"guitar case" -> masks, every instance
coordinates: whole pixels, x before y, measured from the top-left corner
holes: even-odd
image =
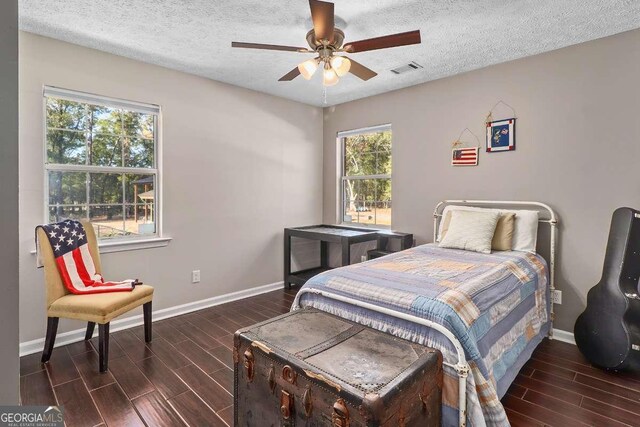
[[[602,278],[588,293],[586,310],[577,318],[574,329],[575,340],[578,347],[583,354],[592,364],[602,368],[616,370],[640,367],[640,297],[638,293],[638,283],[640,276],[640,211],[629,208],[618,208],[613,214],[604,262]]]

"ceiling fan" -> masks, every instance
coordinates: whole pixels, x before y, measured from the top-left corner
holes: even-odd
[[[260,49],[306,53],[316,53],[316,57],[305,61],[279,79],[279,81],[290,81],[300,75],[308,81],[321,65],[323,69],[323,85],[332,86],[338,83],[340,77],[350,72],[365,81],[377,75],[374,71],[339,53],[355,53],[374,50],[421,43],[420,31],[418,30],[351,42],[344,44],[344,32],[334,26],[334,3],[317,0],[309,0],[313,24],[313,28],[307,33],[306,38],[310,48],[254,43],[232,42],[232,47]]]

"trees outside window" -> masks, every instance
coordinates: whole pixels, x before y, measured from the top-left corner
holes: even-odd
[[[392,155],[391,151],[392,141],[392,133],[389,125],[355,132],[346,132],[338,135],[342,146],[342,176],[341,180],[342,208],[342,222],[357,225],[371,225],[387,227],[391,226],[392,194]]]
[[[159,107],[102,98],[48,87],[45,91],[46,153],[47,222],[55,222],[67,219],[87,219],[91,221],[100,239],[157,235],[157,217],[158,173],[156,153]]]

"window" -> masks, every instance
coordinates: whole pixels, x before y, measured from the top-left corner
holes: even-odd
[[[341,208],[342,222],[357,225],[370,225],[382,227],[391,227],[392,199],[392,167],[391,156],[392,134],[390,125],[385,125],[352,131],[341,132],[337,135],[342,147]]]
[[[158,194],[158,121],[160,110],[158,106],[141,104],[100,97],[46,86],[44,93],[45,113],[45,157],[46,221],[55,222],[65,219],[89,219],[100,239],[113,239],[158,236]]]

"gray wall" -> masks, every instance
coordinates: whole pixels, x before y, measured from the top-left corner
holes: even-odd
[[[23,342],[43,337],[45,326],[43,273],[35,268],[33,227],[43,222],[43,142],[42,87],[48,85],[161,105],[163,110],[163,220],[165,234],[174,239],[167,247],[102,255],[107,279],[137,278],[155,286],[154,309],[161,309],[272,283],[282,281],[282,227],[320,222],[322,213],[322,110],[260,93],[27,33],[20,33],[21,164],[20,187],[21,203],[20,254],[21,264],[20,337]],[[61,322],[60,332],[83,327],[79,322]],[[202,283],[191,285],[191,270],[201,269]]]
[[[2,241],[0,248],[0,291],[3,295],[0,299],[0,357],[0,405],[16,404],[19,398],[18,323],[18,172],[18,30],[17,26],[18,12],[17,0],[0,1],[0,127],[1,131],[0,136],[0,234]]]
[[[324,221],[333,222],[337,220],[337,131],[392,122],[393,139],[393,229],[416,233],[419,243],[431,241],[433,208],[439,200],[457,198],[532,200],[547,202],[555,208],[561,220],[557,287],[563,291],[563,304],[557,307],[556,328],[572,331],[575,319],[584,308],[587,291],[599,281],[611,214],[615,208],[622,206],[640,207],[640,180],[637,175],[640,156],[640,29],[607,38],[504,64],[325,109],[324,118]],[[517,151],[509,153],[480,153],[479,167],[455,168],[450,166],[451,144],[465,127],[469,127],[484,142],[483,123],[488,110],[500,99],[515,107],[517,114]],[[493,118],[503,118],[510,113],[508,109],[498,108]]]

